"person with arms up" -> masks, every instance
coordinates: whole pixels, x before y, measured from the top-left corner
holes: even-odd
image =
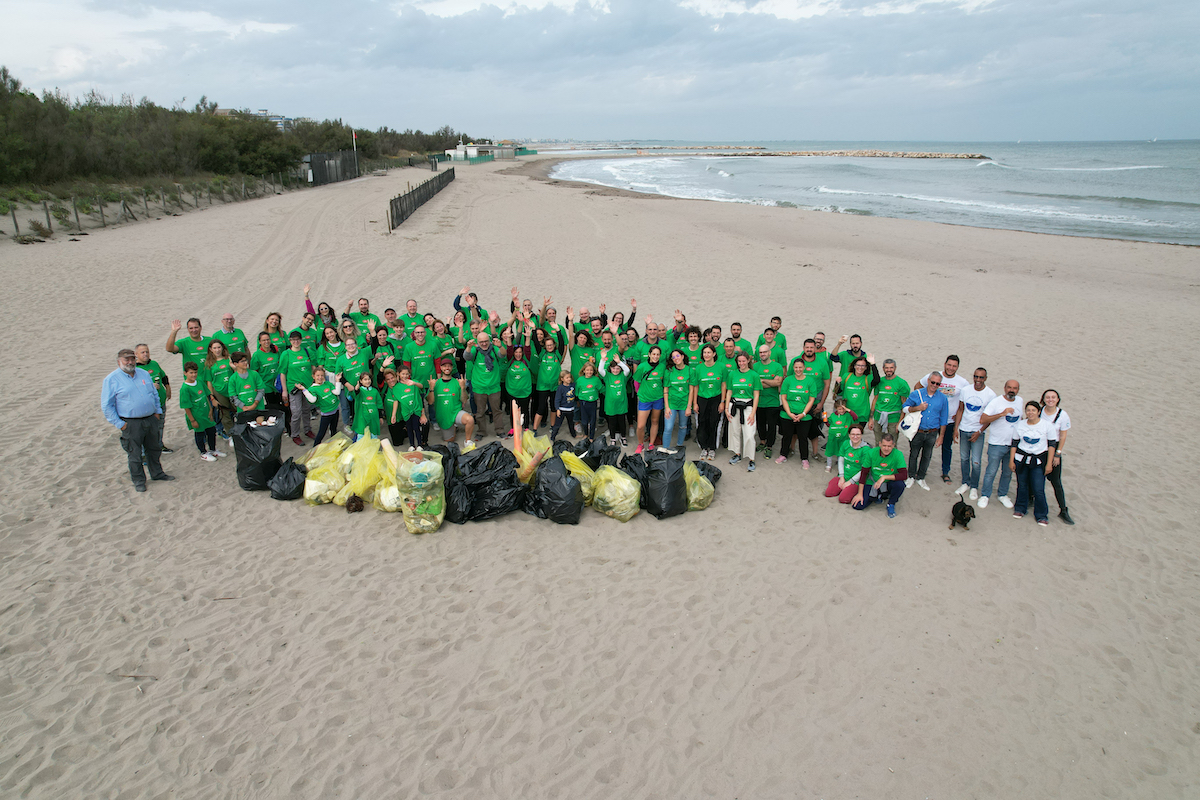
[[[101,409],[108,422],[121,432],[121,444],[126,453],[131,480],[137,492],[146,492],[146,472],[142,461],[144,452],[151,479],[158,481],[173,481],[174,477],[164,472],[160,462],[162,407],[152,375],[136,366],[136,356],[133,350],[123,349],[117,353],[117,368],[106,377],[102,385]]]
[[[833,381],[833,389],[835,397],[842,393],[839,388],[850,374],[853,363],[857,358],[867,356],[862,347],[862,338],[858,333],[848,336],[842,334],[829,356],[830,361],[839,365],[840,369]],[[848,339],[850,348],[844,352],[839,352],[842,345],[847,343]]]
[[[1013,508],[1013,502],[1007,497],[1012,475],[1009,456],[1015,424],[1020,420],[1024,402],[1019,393],[1019,381],[1009,379],[1004,386],[1004,394],[990,401],[981,412],[981,423],[987,434],[987,463],[982,482],[978,506],[981,510],[988,505],[997,471],[1000,471],[999,488],[1000,502],[1007,508]]]
[[[327,433],[332,434],[337,432],[339,421],[339,396],[342,390],[340,376],[334,375],[332,380],[327,380],[327,372],[323,366],[312,364],[308,377],[303,381],[298,381],[291,386],[292,391],[300,394],[311,407],[315,407],[320,415],[320,424],[314,442],[314,446],[319,445]],[[297,444],[303,446],[303,440],[297,436],[292,440]],[[298,406],[298,401],[293,398],[291,402]],[[306,412],[305,417],[306,425],[309,416]]]
[[[1009,459],[1009,468],[1017,475],[1017,495],[1013,516],[1018,519],[1024,517],[1032,494],[1034,507],[1034,515],[1038,525],[1044,527],[1048,526],[1048,507],[1045,496],[1044,487],[1046,477],[1053,469],[1053,460],[1057,443],[1057,428],[1042,418],[1040,403],[1031,400],[1024,404],[1025,418],[1015,424]]]
[[[200,364],[204,361],[210,338],[202,336],[202,325],[198,318],[193,317],[187,320],[187,326],[188,336],[182,339],[177,338],[179,332],[183,326],[178,318],[172,322],[171,331],[166,342],[165,350],[169,353],[182,355],[182,364],[191,361]]]
[[[901,476],[905,473],[903,456],[895,446],[895,441],[891,434],[884,433],[878,446],[866,454],[860,463],[861,468],[869,470],[866,483],[861,483],[850,506],[856,510],[864,510],[874,502],[885,502],[888,518],[896,517],[896,505],[905,491],[906,485]]]
[[[604,378],[604,410],[610,445],[624,446],[627,427],[628,400],[627,387],[627,378],[630,371],[628,366],[615,356],[606,360],[608,371]]]
[[[987,370],[981,367],[974,369],[972,385],[960,393],[960,401],[955,422],[954,438],[960,442],[960,466],[962,474],[962,483],[955,493],[961,496],[970,491],[969,499],[975,500],[979,497],[978,490],[981,474],[983,449],[987,439],[982,429],[981,417],[983,410],[996,396],[995,392],[986,386]]]
[[[503,439],[512,426],[508,421],[508,414],[501,401],[501,383],[508,370],[508,364],[489,333],[481,330],[476,341],[465,350],[464,359],[472,365],[471,380],[476,412],[474,429],[481,441],[486,434],[487,415],[489,408],[496,437]]]
[[[358,311],[350,311],[354,304],[349,301],[341,318],[351,320],[355,325],[357,334],[368,334],[376,328],[381,327],[382,323],[378,316],[370,312],[368,299],[364,297],[358,299]]]
[[[908,462],[909,477],[904,485],[911,486],[914,479],[912,473],[916,472],[916,482],[923,490],[930,490],[926,476],[934,449],[941,446],[945,428],[949,421],[948,400],[939,392],[942,376],[937,372],[932,372],[925,381],[924,386],[911,393],[905,403],[902,413],[921,412],[919,427],[911,442],[910,454]]]
[[[1061,460],[1068,432],[1071,427],[1070,419],[1066,412],[1059,407],[1060,395],[1055,389],[1048,389],[1043,392],[1041,418],[1055,427],[1057,434],[1057,445],[1052,460],[1052,471],[1047,475],[1047,479],[1052,485],[1057,503],[1060,509],[1059,518],[1069,525],[1075,525],[1069,513],[1061,480]]]

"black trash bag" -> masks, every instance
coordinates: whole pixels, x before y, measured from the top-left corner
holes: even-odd
[[[578,524],[585,504],[581,483],[572,476],[560,457],[555,457],[540,464],[533,483],[523,503],[523,511],[559,524]]]
[[[553,455],[560,455],[564,452],[569,451],[574,453],[576,445],[570,441],[565,439],[557,439],[553,441],[552,450]]]
[[[289,457],[270,480],[268,484],[273,499],[284,501],[298,500],[302,497],[305,483],[307,470],[305,466],[295,463],[293,458]]]
[[[449,442],[444,444],[429,446],[425,449],[442,455],[442,464],[444,472],[445,512],[444,521],[456,524],[465,524],[469,516],[474,494],[458,477],[456,473],[460,450],[456,442]]]
[[[242,489],[248,491],[264,491],[269,489],[269,483],[281,467],[280,454],[282,438],[285,434],[284,413],[283,409],[267,409],[260,411],[241,412],[231,433],[236,457],[238,482]],[[260,416],[266,417],[276,415],[276,425],[251,427],[249,423]]]
[[[588,452],[590,446],[588,441],[586,438],[582,438],[574,444],[573,452],[582,459]]]
[[[657,518],[661,519],[685,513],[688,508],[686,480],[684,473],[686,458],[681,450],[673,454],[656,451],[649,452],[645,459],[647,474],[647,511]]]
[[[530,490],[528,486],[520,482],[514,470],[509,470],[506,475],[493,478],[487,483],[475,489],[469,519],[474,522],[489,519],[521,509],[525,494]]]
[[[460,450],[457,442],[449,442],[443,444],[426,446],[424,450],[436,452],[442,456],[442,465],[445,475],[447,486],[454,475],[458,459],[460,455]]]
[[[649,488],[646,463],[640,454],[634,454],[623,457],[620,463],[619,468],[639,482],[641,487],[639,503],[641,508],[647,508],[647,497]]]
[[[459,455],[457,459],[455,473],[456,477],[474,491],[510,473],[515,477],[515,471],[518,467],[518,462],[515,456],[497,440],[482,447]]]
[[[603,465],[618,467],[623,454],[622,447],[606,444],[603,438],[597,438],[586,450],[584,454],[580,454],[581,460],[594,471]]]
[[[710,462],[702,461],[694,461],[693,463],[697,468],[701,476],[705,477],[712,483],[715,488],[722,475],[722,471]]]

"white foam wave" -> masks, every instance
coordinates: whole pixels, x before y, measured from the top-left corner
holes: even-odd
[[[1162,165],[1143,165],[1108,167],[1022,167],[1009,165],[990,160],[977,163],[975,167],[991,166],[1013,170],[1075,172],[1113,172],[1139,170],[1162,169],[1167,168]]]

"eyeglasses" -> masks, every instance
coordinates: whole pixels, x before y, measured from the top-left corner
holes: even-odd
[[[929,387],[930,386],[940,386],[942,382],[938,381],[932,381],[932,380],[928,382]]]

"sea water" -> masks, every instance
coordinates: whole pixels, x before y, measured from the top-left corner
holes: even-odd
[[[847,157],[744,156],[658,148],[701,146],[697,143],[649,142],[608,146],[612,152],[635,152],[638,147],[647,155],[621,158],[591,158],[561,162],[552,172],[553,177],[675,197],[812,209],[832,212],[925,220],[964,225],[1070,235],[1200,245],[1200,141],[1047,143],[804,142],[753,142],[770,150],[870,150],[975,153],[988,157],[980,160]]]

